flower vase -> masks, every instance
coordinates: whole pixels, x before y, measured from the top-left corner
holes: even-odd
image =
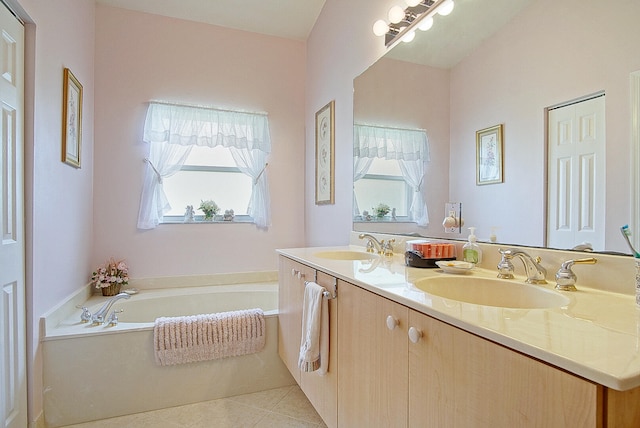
[[[109,286],[101,288],[102,294],[104,296],[114,296],[120,293],[121,285],[119,284],[113,284]]]

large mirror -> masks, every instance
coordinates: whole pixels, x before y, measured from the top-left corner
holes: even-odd
[[[388,215],[379,221],[374,217],[364,218],[354,211],[354,230],[406,234],[453,239],[466,239],[469,226],[475,226],[479,240],[487,240],[494,233],[498,243],[545,247],[555,204],[548,202],[548,117],[550,109],[595,95],[604,95],[605,114],[604,119],[605,160],[599,170],[586,178],[587,182],[599,184],[598,201],[586,201],[597,208],[605,205],[597,224],[605,237],[593,250],[630,253],[619,231],[623,224],[633,224],[632,204],[631,179],[635,167],[632,161],[631,78],[640,68],[640,54],[638,49],[640,2],[633,0],[606,2],[594,0],[455,0],[455,9],[449,16],[435,16],[433,28],[425,32],[418,31],[413,42],[398,44],[354,81],[354,120],[356,124],[405,129],[425,129],[428,137],[429,158],[420,190],[428,208],[429,223],[423,226]],[[476,132],[502,124],[503,136],[501,155],[503,163],[501,183],[477,185]],[[465,224],[461,233],[445,233],[442,223],[447,202],[461,202]],[[374,211],[375,197],[360,204],[359,210]],[[589,131],[584,124],[571,131],[579,134]],[[367,185],[375,186],[377,175],[373,173]],[[578,191],[566,189],[565,196]],[[586,223],[584,215],[575,221]],[[353,187],[363,184],[359,178]]]

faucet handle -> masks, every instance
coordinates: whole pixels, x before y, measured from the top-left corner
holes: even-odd
[[[575,285],[577,278],[575,274],[571,269],[574,264],[593,264],[597,263],[597,259],[592,257],[588,258],[578,259],[565,261],[557,272],[555,276],[556,280],[556,284],[555,289],[562,291],[577,291]]]
[[[81,322],[82,323],[87,323],[91,321],[92,319],[92,315],[88,308],[77,304],[76,308],[82,309],[82,312],[80,316]]]
[[[514,279],[514,266],[511,260],[513,256],[511,250],[507,249],[508,250],[498,249],[501,255],[501,259],[497,266],[498,270],[498,274],[497,277],[503,279]]]
[[[384,256],[391,257],[393,256],[393,242],[394,244],[396,239],[392,238],[390,239],[385,241],[385,240],[382,241],[381,252]]]
[[[123,312],[124,310],[125,309],[121,309],[117,310],[114,310],[109,317],[107,321],[109,326],[116,326],[118,323],[118,318],[117,314]]]

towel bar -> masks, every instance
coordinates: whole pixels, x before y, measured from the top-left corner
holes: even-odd
[[[337,293],[332,293],[328,291],[324,291],[323,293],[323,297],[327,298],[329,300],[338,298],[337,297]],[[310,283],[310,281],[306,281],[304,282],[305,286]],[[337,283],[336,286],[337,288]]]

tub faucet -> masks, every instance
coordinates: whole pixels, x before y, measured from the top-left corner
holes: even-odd
[[[117,301],[121,299],[128,299],[132,296],[126,293],[120,293],[115,296],[111,298],[106,302],[104,304],[92,317],[92,324],[102,324],[106,321],[106,317],[112,305]]]
[[[546,284],[546,269],[540,265],[540,258],[538,257],[534,258],[524,251],[516,249],[506,249],[508,250],[498,249],[503,258],[497,266],[499,271],[498,278],[509,279],[515,278],[513,274],[514,268],[511,261],[514,257],[518,257],[523,262],[527,278],[526,283],[533,284]]]

